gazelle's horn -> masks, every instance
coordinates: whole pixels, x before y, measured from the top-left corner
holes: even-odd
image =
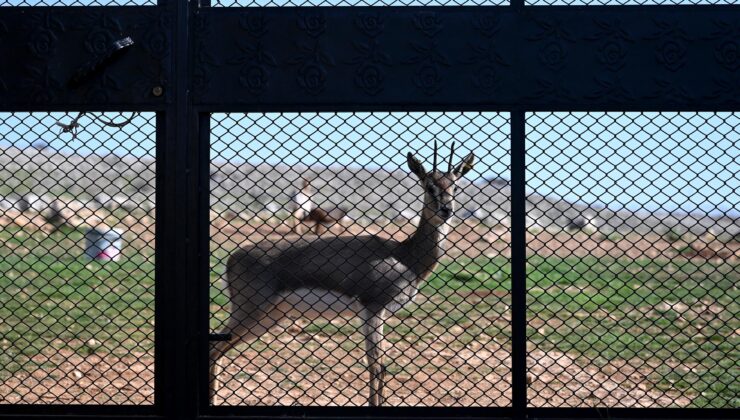
[[[451,147],[450,155],[448,165],[448,173],[450,173],[452,172],[454,155],[455,149],[455,143],[453,140]]]
[[[437,142],[435,138],[434,142],[433,155],[433,168],[432,172],[436,172],[437,170]]]

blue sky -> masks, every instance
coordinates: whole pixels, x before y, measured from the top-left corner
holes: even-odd
[[[82,128],[74,138],[71,133],[61,133],[61,129],[55,125],[56,121],[67,124],[76,116],[76,112],[69,113],[57,112],[47,113],[41,112],[35,113],[19,112],[17,113],[0,113],[0,148],[12,147],[25,148],[39,140],[46,142],[53,148],[65,154],[77,153],[83,155],[95,154],[104,155],[110,153],[121,155],[149,156],[154,157],[155,143],[154,113],[144,113],[133,119],[131,123],[122,128],[107,127],[85,115],[78,121]],[[132,114],[104,113],[104,117],[118,122],[125,121]]]
[[[737,216],[740,205],[740,113],[535,113],[527,116],[527,172],[528,186],[539,193],[564,197],[571,201],[602,204],[612,208],[681,210],[707,212],[730,211]]]
[[[212,157],[216,159],[258,162],[331,166],[335,165],[406,170],[406,153],[411,151],[426,161],[430,169],[434,138],[439,142],[440,161],[449,157],[448,149],[454,139],[457,143],[457,159],[474,150],[479,156],[479,171],[471,177],[505,175],[509,168],[508,114],[470,112],[466,113],[387,112],[383,113],[361,113],[249,114],[242,120],[240,114],[214,114],[212,126]]]
[[[527,118],[527,185],[530,192],[613,208],[648,209],[738,213],[740,205],[740,113],[528,113]],[[509,137],[508,114],[471,112],[461,113],[395,113],[214,114],[212,120],[211,157],[216,164],[230,161],[234,163],[367,167],[406,170],[406,151],[412,151],[431,166],[432,140],[436,138],[440,144],[440,165],[445,168],[451,140],[457,141],[456,161],[472,150],[478,158],[475,168],[467,177],[471,180],[496,177],[509,178]],[[153,114],[142,114],[122,129],[105,127],[85,115],[79,122],[84,127],[75,138],[53,126],[56,121],[69,122],[73,116],[63,113],[0,113],[0,147],[26,147],[40,139],[62,153],[135,155],[153,157],[155,148]]]
[[[591,204],[595,203],[613,208],[654,209],[713,212],[737,209],[740,205],[740,114],[682,113],[531,113],[527,115],[528,190]],[[453,139],[458,142],[457,159],[473,150],[479,159],[469,179],[500,177],[509,178],[508,114],[470,112],[465,113],[251,114],[240,120],[241,115],[215,114],[212,126],[212,158],[216,160],[248,161],[252,163],[361,166],[405,169],[405,152],[411,150],[430,163],[432,154],[433,138],[448,147]],[[446,147],[440,148],[440,160],[448,155]]]

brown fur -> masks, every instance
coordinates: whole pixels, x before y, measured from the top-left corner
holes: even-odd
[[[339,208],[329,211],[319,208],[313,208],[301,222],[308,224],[313,224],[312,228],[317,235],[319,235],[327,230],[332,225],[338,223],[346,216],[346,212]]]

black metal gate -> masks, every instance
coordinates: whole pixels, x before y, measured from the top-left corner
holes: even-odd
[[[551,310],[553,303],[528,277],[560,270],[586,279],[605,275],[617,264],[616,275],[679,271],[692,264],[693,272],[705,269],[691,258],[703,255],[682,232],[666,231],[664,240],[685,256],[678,268],[606,261],[594,250],[618,248],[627,234],[616,229],[599,237],[577,263],[566,254],[555,262],[529,219],[559,205],[526,191],[530,185],[552,193],[565,184],[582,202],[596,183],[567,184],[550,165],[554,161],[568,172],[584,169],[572,179],[630,179],[621,166],[610,169],[594,157],[615,154],[644,175],[650,168],[638,166],[655,147],[599,143],[599,135],[614,126],[642,139],[629,122],[656,120],[666,112],[679,112],[654,128],[668,138],[686,128],[726,145],[709,151],[691,137],[667,147],[656,159],[668,165],[656,171],[681,171],[667,155],[682,157],[702,152],[721,162],[730,177],[705,182],[727,200],[716,208],[736,226],[738,163],[737,113],[740,107],[740,8],[735,1],[677,2],[565,1],[477,1],[464,3],[342,2],[340,8],[305,2],[283,4],[197,0],[92,1],[69,8],[73,2],[0,0],[0,115],[4,114],[0,158],[21,159],[2,143],[21,130],[32,132],[34,127],[10,118],[17,113],[53,113],[34,124],[77,123],[60,128],[70,135],[97,127],[89,136],[67,137],[64,145],[80,155],[85,143],[97,141],[108,150],[107,135],[125,149],[138,147],[104,131],[128,126],[130,138],[149,138],[152,145],[136,159],[143,163],[127,182],[135,182],[156,161],[155,203],[156,249],[152,249],[154,277],[153,318],[141,319],[153,332],[154,383],[127,382],[154,388],[142,400],[51,400],[12,400],[13,389],[2,393],[0,416],[186,418],[234,415],[258,417],[526,417],[723,418],[738,417],[738,354],[737,263],[710,266],[724,288],[705,290],[727,306],[721,311],[706,303],[707,325],[718,324],[705,341],[720,340],[724,354],[711,368],[726,370],[705,386],[684,393],[674,382],[687,379],[701,364],[664,343],[652,351],[669,351],[689,372],[665,385],[672,390],[644,405],[632,394],[642,383],[623,367],[600,359],[607,351],[629,351],[631,344],[604,338],[634,314],[609,324],[583,322],[571,335],[545,335],[553,325],[538,322],[537,314]],[[211,259],[234,231],[219,239],[212,229],[213,217],[230,221],[242,217],[227,208],[212,215],[213,202],[225,202],[230,183],[226,161],[233,155],[288,157],[300,147],[303,158],[311,157],[310,146],[330,156],[330,149],[310,136],[332,126],[317,138],[362,138],[367,132],[381,140],[387,132],[409,140],[400,147],[389,143],[364,157],[393,160],[390,154],[405,154],[410,143],[440,135],[449,139],[478,135],[464,132],[471,123],[487,136],[501,139],[484,150],[489,168],[506,169],[491,185],[508,195],[508,202],[499,206],[508,222],[484,232],[502,248],[492,270],[505,275],[504,297],[492,295],[491,305],[502,305],[502,328],[486,335],[486,343],[501,340],[500,353],[488,357],[507,367],[500,375],[501,389],[473,382],[482,392],[400,402],[392,407],[357,407],[350,397],[342,407],[305,406],[297,396],[291,407],[280,401],[211,405],[208,398],[209,347],[213,336],[211,313]],[[553,348],[563,355],[580,344],[571,339],[578,336],[595,352],[588,366],[568,362],[576,382],[597,381],[602,391],[611,371],[632,385],[609,399],[592,390],[571,387],[559,377],[548,383],[539,382],[559,360],[543,349]],[[624,310],[598,301],[613,283],[579,296],[589,286],[575,280],[559,305],[594,305],[604,312]],[[733,236],[706,258],[736,259],[734,244],[740,234],[725,226],[714,229],[713,237]],[[571,203],[565,228],[586,232],[591,209]],[[278,138],[302,132],[309,146],[298,144],[279,154],[267,138]],[[665,334],[667,323],[680,321],[666,316],[650,320],[646,334]],[[23,276],[25,264],[2,254],[0,261]],[[643,286],[624,280],[625,291],[631,287],[639,298]],[[20,337],[3,335],[3,352]],[[105,177],[92,166],[82,177]],[[240,143],[230,139],[240,131],[251,140]],[[435,379],[432,395],[449,386]],[[125,116],[108,123],[99,122],[118,112]],[[80,344],[94,354],[97,341]],[[91,275],[108,273],[105,266],[96,266]],[[453,321],[446,328],[473,328]],[[541,127],[567,142],[547,137]],[[82,118],[53,112],[81,112]],[[590,235],[574,237],[578,243],[592,239]],[[563,251],[576,244],[558,241]],[[665,186],[668,197],[682,194]],[[641,187],[643,195],[662,193]],[[154,233],[144,244],[154,248]],[[14,172],[9,179],[28,179]],[[623,215],[614,209],[609,220]],[[719,227],[719,216],[708,223]],[[465,372],[452,367],[449,375]],[[691,394],[693,403],[679,399]],[[705,122],[716,129],[706,133]]]

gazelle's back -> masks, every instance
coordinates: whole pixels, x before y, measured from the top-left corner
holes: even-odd
[[[302,289],[330,291],[355,299],[366,306],[386,307],[400,291],[414,281],[416,276],[393,255],[401,243],[369,235],[368,236],[319,238],[312,240],[284,240],[277,243],[265,241],[243,248],[230,257],[227,267],[227,274],[234,304],[263,301],[262,297],[275,296],[286,291],[293,291]]]

